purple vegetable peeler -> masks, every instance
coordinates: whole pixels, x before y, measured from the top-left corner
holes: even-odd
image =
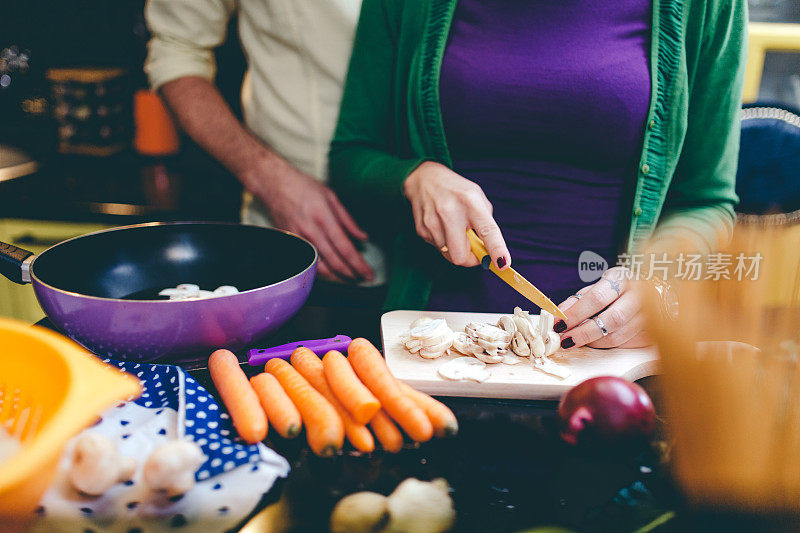
[[[352,339],[344,335],[338,335],[332,338],[301,341],[286,344],[264,349],[252,349],[248,351],[248,362],[250,366],[256,366],[265,364],[269,359],[276,358],[288,359],[294,350],[300,347],[304,347],[312,351],[319,356],[322,356],[330,350],[337,350],[345,353]]]

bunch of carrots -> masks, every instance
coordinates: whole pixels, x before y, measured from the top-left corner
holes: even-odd
[[[333,455],[342,449],[345,436],[355,449],[371,453],[375,448],[375,437],[385,450],[394,453],[401,450],[404,440],[401,428],[413,441],[426,442],[434,436],[443,437],[454,436],[458,430],[457,418],[444,404],[396,379],[391,375],[380,352],[367,339],[357,338],[349,345],[347,357],[337,351],[330,351],[321,359],[307,348],[298,348],[291,354],[290,363],[278,358],[267,361],[264,372],[248,380],[234,354],[227,350],[217,350],[209,358],[209,368],[212,379],[239,435],[249,443],[260,442],[266,437],[270,423],[283,438],[297,437],[304,425],[309,446],[318,455],[325,457]]]

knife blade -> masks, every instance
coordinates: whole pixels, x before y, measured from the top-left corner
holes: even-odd
[[[499,270],[489,257],[488,261],[490,270],[524,297],[541,308],[562,319],[566,320],[564,313],[545,295],[531,283],[511,267],[504,270]],[[471,228],[467,232],[472,253],[483,263],[485,258],[489,255],[484,243]]]

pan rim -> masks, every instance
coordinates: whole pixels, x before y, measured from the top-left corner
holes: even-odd
[[[31,280],[37,284],[45,287],[49,290],[65,295],[84,299],[99,300],[107,302],[117,302],[151,304],[157,303],[162,304],[193,304],[201,301],[205,302],[219,300],[223,300],[243,294],[249,294],[264,290],[295,279],[304,275],[318,263],[319,253],[315,246],[308,240],[294,233],[277,228],[232,222],[218,221],[165,221],[163,222],[149,222],[108,228],[73,237],[52,246],[36,255],[31,266]],[[293,237],[308,244],[314,253],[311,263],[297,274],[289,278],[267,285],[229,295],[217,296],[210,298],[187,300],[141,300],[99,297],[58,288],[41,280],[36,274],[35,265],[37,259],[51,250],[75,240],[98,234],[150,226],[169,226],[171,225],[206,225],[229,226],[241,226],[274,231]]]

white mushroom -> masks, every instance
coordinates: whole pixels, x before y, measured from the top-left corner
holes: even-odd
[[[488,342],[495,343],[505,342],[507,346],[511,339],[511,334],[497,327],[490,324],[480,323],[469,323],[465,328],[466,333],[476,340],[481,339]]]
[[[85,433],[77,438],[72,453],[72,462],[67,476],[74,488],[85,494],[95,496],[103,494],[118,482],[126,481],[132,477],[137,466],[134,459],[121,457],[116,445],[109,439],[103,435],[94,433]]]
[[[556,352],[560,345],[560,336],[554,331],[550,331],[548,335],[549,339],[549,342],[546,342],[547,350],[546,357]]]
[[[170,497],[184,494],[193,488],[195,483],[195,473],[206,458],[198,446],[192,442],[184,440],[174,440],[161,445],[151,452],[146,461],[143,470],[144,480],[152,490],[165,493]]]
[[[543,337],[538,336],[533,339],[530,345],[531,353],[531,358],[544,358],[547,354],[547,345],[546,347]]]
[[[467,380],[482,382],[489,378],[491,374],[486,368],[486,364],[479,360],[473,357],[459,357],[446,362],[440,366],[437,371],[440,376],[445,379],[454,381]]]
[[[453,334],[451,333],[441,342],[432,346],[426,346],[424,340],[422,346],[418,353],[422,358],[431,359],[437,358],[446,353],[453,344]]]
[[[513,319],[518,332],[522,334],[524,338],[529,344],[533,342],[536,337],[538,336],[537,331],[534,327],[529,318],[523,317],[525,316],[515,315]]]
[[[431,482],[424,482],[414,478],[409,478],[400,483],[388,498],[387,505],[389,516],[389,521],[382,533],[442,533],[451,529],[455,521],[455,511],[452,498],[450,497],[448,483],[443,479],[438,479]]]
[[[542,310],[539,318],[538,329],[539,336],[543,339],[545,348],[542,356],[546,357],[555,352],[558,348],[560,341],[560,337],[553,331],[554,321],[554,316],[550,313],[544,310]]]
[[[555,376],[561,379],[565,379],[571,375],[570,371],[565,367],[556,363],[548,358],[532,358],[532,366],[541,371]]]
[[[512,353],[507,353],[502,356],[502,364],[513,365],[521,363],[523,359]]]
[[[418,353],[421,357],[431,359],[439,357],[448,352],[453,343],[453,332],[448,326],[444,319],[431,319],[427,317],[422,317],[413,322],[410,328],[406,333],[401,336],[401,341],[411,353]]]
[[[499,320],[497,326],[507,332],[513,336],[517,331],[517,327],[514,320],[514,316],[503,315]]]
[[[227,286],[223,285],[214,290],[213,292],[215,296],[223,296],[235,294],[239,293],[239,291],[236,287],[232,286]]]
[[[545,336],[548,332],[552,330],[554,325],[554,315],[553,315],[547,311],[542,310],[539,317],[539,329],[540,335]]]
[[[516,331],[512,339],[511,346],[512,351],[519,356],[524,357],[529,357],[531,354],[531,350],[530,346],[523,333],[519,331]]]
[[[503,355],[496,352],[494,354],[486,353],[476,353],[475,357],[481,361],[488,364],[495,364],[503,362]],[[505,350],[504,353],[508,353]]]
[[[483,348],[473,339],[464,332],[459,332],[454,334],[453,343],[453,348],[457,351],[465,355],[475,355],[483,352]]]
[[[415,329],[433,322],[434,319],[431,318],[426,316],[422,316],[411,323],[410,327],[409,325],[409,330]]]

